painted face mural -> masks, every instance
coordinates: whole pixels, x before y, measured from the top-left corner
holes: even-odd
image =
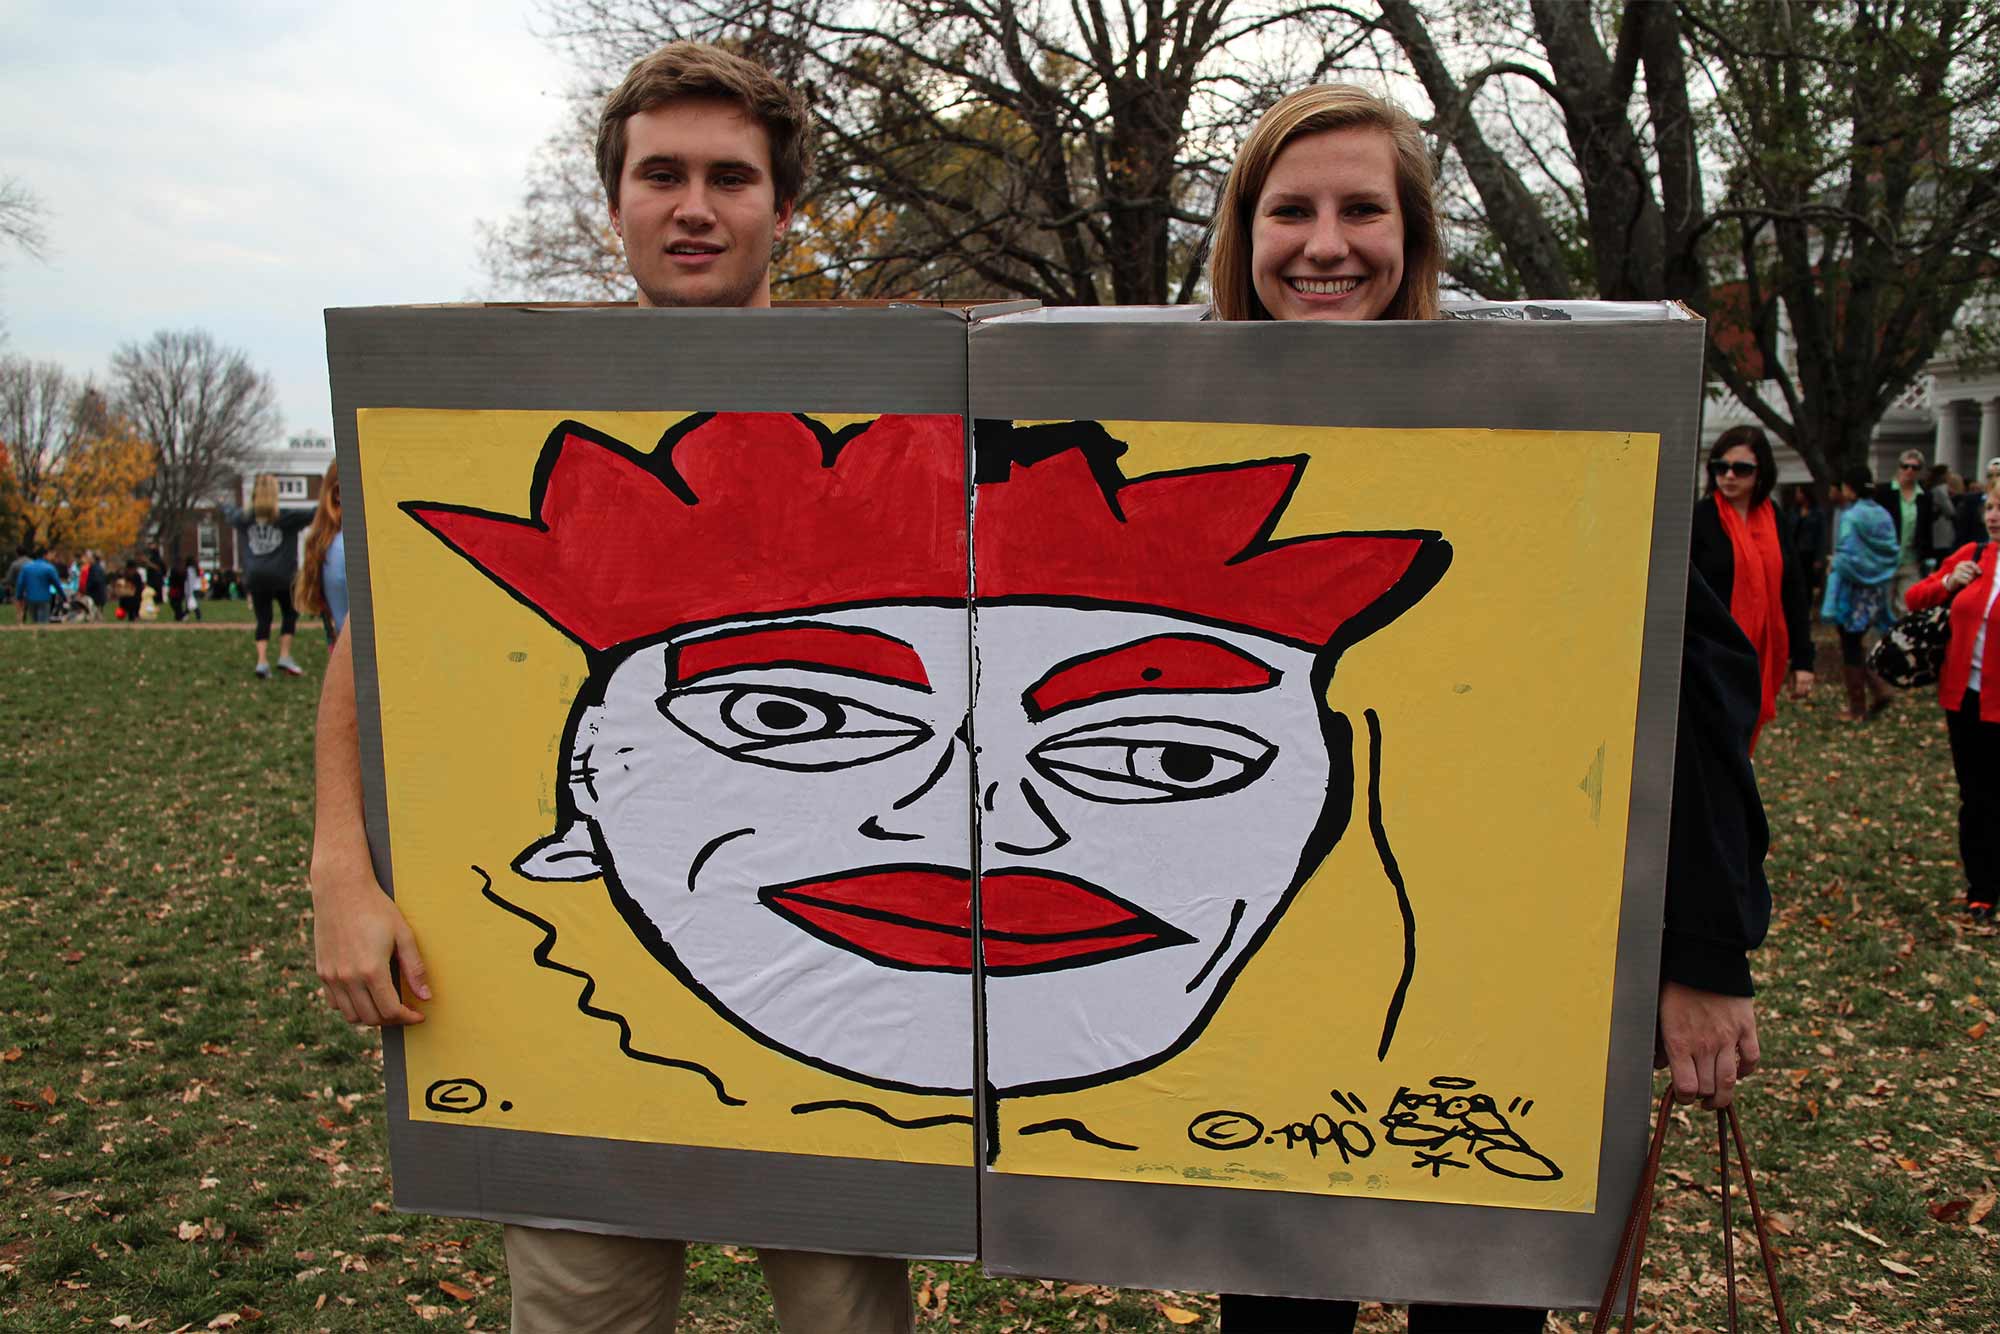
[[[591,672],[570,716],[557,827],[515,862],[522,875],[542,880],[604,880],[634,934],[693,991],[756,1039],[814,1065],[892,1089],[964,1093],[972,1087],[974,938],[983,948],[989,1083],[1004,1093],[1080,1087],[1150,1067],[1190,1042],[1346,825],[1353,802],[1351,728],[1323,702],[1339,652],[1413,604],[1444,573],[1450,550],[1433,532],[1271,538],[1301,464],[1286,459],[1129,480],[1116,471],[1119,446],[1091,422],[1028,428],[979,424],[969,598],[964,437],[958,417],[888,417],[836,432],[802,416],[722,414],[684,420],[648,455],[568,422],[548,440],[525,519],[426,503],[404,506],[416,519],[585,648]]]

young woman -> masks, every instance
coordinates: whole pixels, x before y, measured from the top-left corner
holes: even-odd
[[[1912,611],[1949,603],[1951,633],[1938,688],[1960,792],[1958,827],[1961,858],[1967,881],[1967,910],[1976,920],[1991,921],[2000,902],[2000,481],[1987,489],[1983,510],[1986,541],[1963,546],[1944,560],[1935,572],[1911,589],[1907,599]]]
[[[1437,317],[1440,256],[1430,157],[1416,123],[1396,105],[1353,86],[1320,85],[1286,96],[1267,112],[1247,140],[1225,185],[1214,228],[1209,274],[1217,319],[1425,319]],[[1746,952],[1762,941],[1770,900],[1761,868],[1768,835],[1747,753],[1759,695],[1755,654],[1704,579],[1690,576],[1662,960],[1659,1042],[1680,1099],[1725,1105],[1736,1078],[1754,1072],[1758,1058]],[[1316,1334],[1354,1329],[1356,1303],[1224,1295],[1221,1309],[1224,1334]],[[1520,1332],[1542,1330],[1546,1313],[1503,1308],[1418,1305],[1411,1308],[1412,1334]]]
[[[1806,577],[1796,555],[1790,517],[1779,512],[1770,499],[1777,465],[1763,430],[1745,424],[1723,432],[1712,445],[1708,461],[1709,489],[1693,516],[1690,557],[1757,651],[1764,685],[1757,729],[1775,718],[1778,693],[1787,684],[1787,665],[1794,699],[1806,699],[1813,684],[1814,653],[1809,630]]]
[[[340,491],[337,464],[329,465],[321,487],[318,505],[311,526],[306,533],[304,557],[293,586],[293,600],[300,611],[321,616],[327,631],[329,647],[336,641],[348,615]]]
[[[1840,719],[1859,723],[1886,707],[1895,698],[1890,687],[1866,668],[1864,637],[1869,631],[1885,631],[1894,625],[1893,594],[1900,558],[1900,545],[1893,519],[1873,497],[1872,476],[1866,465],[1857,465],[1844,472],[1838,494],[1845,507],[1840,514],[1821,615],[1838,630],[1848,705]]]
[[[284,510],[279,507],[277,480],[272,474],[259,474],[253,483],[252,506],[248,514],[232,505],[223,507],[223,518],[238,530],[255,617],[256,676],[267,680],[271,674],[268,652],[274,606],[281,612],[279,670],[294,677],[304,673],[291,656],[297,618],[290,590],[296,569],[296,534],[310,522],[314,511],[307,509]]]

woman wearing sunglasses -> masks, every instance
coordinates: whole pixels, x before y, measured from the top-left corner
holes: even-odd
[[[1790,516],[1781,514],[1769,498],[1775,482],[1775,462],[1765,432],[1747,424],[1727,430],[1713,443],[1708,460],[1708,492],[1693,513],[1690,559],[1728,609],[1758,654],[1762,690],[1757,730],[1775,717],[1778,694],[1786,683],[1788,664],[1793,698],[1806,699],[1813,685],[1814,650],[1810,637],[1806,575],[1797,558]]]
[[[1228,320],[1437,319],[1441,254],[1429,151],[1415,122],[1401,108],[1356,86],[1320,85],[1290,94],[1265,113],[1238,155],[1219,202],[1209,267],[1215,318]],[[1747,953],[1761,942],[1769,916],[1769,894],[1762,868],[1768,832],[1747,753],[1757,701],[1756,659],[1723,603],[1698,574],[1690,575],[1669,847],[1656,1064],[1671,1066],[1677,1097],[1726,1106],[1737,1078],[1754,1072],[1759,1056]],[[1223,1334],[1343,1334],[1354,1329],[1359,1308],[1353,1302],[1225,1294],[1221,1314]],[[1417,1304],[1409,1313],[1412,1334],[1523,1334],[1545,1328],[1545,1312],[1498,1307]]]

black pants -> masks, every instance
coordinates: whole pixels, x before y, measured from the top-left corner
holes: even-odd
[[[1839,629],[1838,636],[1843,666],[1858,667],[1865,665],[1866,658],[1863,633]]]
[[[1224,1294],[1221,1299],[1221,1334],[1352,1334],[1358,1314],[1358,1304],[1354,1302]],[[1545,1328],[1546,1311],[1514,1308],[1417,1304],[1410,1306],[1409,1328],[1412,1334],[1535,1334]]]
[[[1982,721],[1979,716],[1979,691],[1968,691],[1959,710],[1946,712],[1948,736],[1959,789],[1958,832],[1961,857],[1967,880],[1969,902],[1984,904],[2000,903],[2000,723]]]
[[[288,588],[273,590],[253,588],[251,592],[255,622],[255,641],[264,642],[270,638],[274,602],[282,614],[281,635],[290,636],[296,633],[297,615]]]

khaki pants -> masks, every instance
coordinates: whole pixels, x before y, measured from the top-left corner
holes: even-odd
[[[513,1334],[671,1334],[675,1330],[684,1276],[685,1244],[678,1241],[613,1236],[508,1225],[504,1233],[512,1293]],[[786,1334],[908,1334],[915,1322],[905,1260],[765,1249],[757,1252],[780,1324]]]
[[[1909,590],[1925,577],[1918,562],[1900,564],[1895,576],[1890,609],[1898,618],[1908,613],[1906,597]]]

